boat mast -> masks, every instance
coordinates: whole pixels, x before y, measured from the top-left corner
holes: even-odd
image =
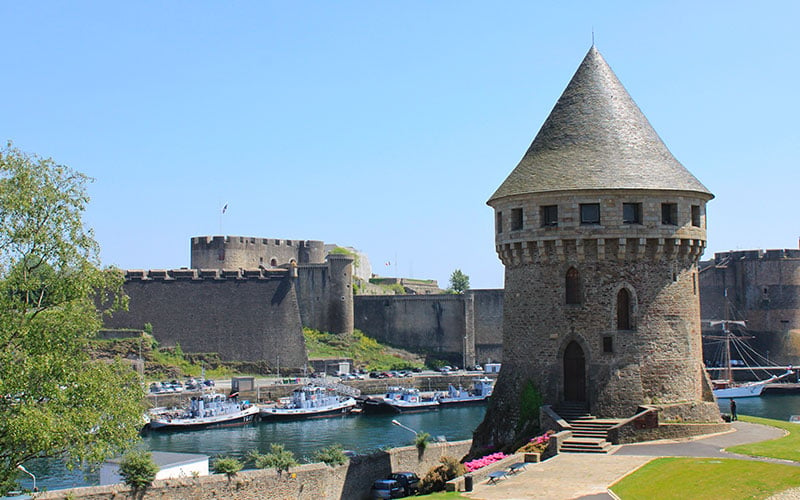
[[[734,324],[742,326],[746,326],[746,322],[738,320],[729,320],[729,305],[727,289],[726,287],[724,290],[724,313],[725,319],[721,320],[714,320],[710,321],[710,326],[714,326],[718,324],[722,325],[723,335],[723,339],[725,343],[725,355],[726,377],[729,383],[733,384],[733,372],[731,360],[730,343],[732,334],[729,325]]]

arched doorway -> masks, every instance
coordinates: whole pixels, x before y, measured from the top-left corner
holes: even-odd
[[[577,342],[571,341],[567,346],[564,353],[563,363],[564,369],[564,401],[582,402],[586,402],[586,382],[585,359],[583,350]]]

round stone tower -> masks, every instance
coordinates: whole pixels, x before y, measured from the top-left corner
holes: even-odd
[[[284,266],[294,262],[298,264],[314,264],[323,263],[325,259],[324,241],[279,239],[238,236],[199,236],[191,238],[191,268],[196,269],[257,269],[261,267],[268,268]]]
[[[353,333],[354,319],[352,276],[354,257],[350,255],[331,253],[327,255],[329,273],[328,310],[329,332],[334,333]]]
[[[503,366],[484,422],[474,436],[478,446],[492,444],[499,447],[513,442],[533,412],[521,395],[532,388],[541,395],[544,405],[582,407],[599,417],[620,418],[633,416],[641,404],[669,406],[669,414],[686,421],[721,421],[702,363],[697,264],[706,242],[706,203],[714,196],[673,157],[595,47],[591,48],[519,164],[487,202],[495,211],[496,250],[506,269],[503,322]]]

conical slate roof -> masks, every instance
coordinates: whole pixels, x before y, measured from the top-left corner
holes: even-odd
[[[492,196],[489,202],[511,195],[569,190],[652,189],[701,192],[713,196],[669,151],[596,48],[592,46],[522,159],[517,166]]]

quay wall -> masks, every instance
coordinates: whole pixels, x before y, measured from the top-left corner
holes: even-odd
[[[37,494],[37,499],[58,500],[62,499],[103,500],[130,498],[169,500],[187,499],[206,500],[222,498],[234,500],[365,500],[369,498],[371,484],[374,480],[384,478],[393,471],[414,471],[421,477],[431,468],[438,465],[441,456],[450,456],[460,459],[469,451],[471,440],[448,443],[432,443],[421,453],[413,446],[403,447],[352,458],[344,465],[332,467],[319,463],[300,465],[279,476],[274,469],[241,471],[229,480],[225,475],[219,474],[200,477],[159,480],[137,497],[131,488],[123,484],[58,490]]]

